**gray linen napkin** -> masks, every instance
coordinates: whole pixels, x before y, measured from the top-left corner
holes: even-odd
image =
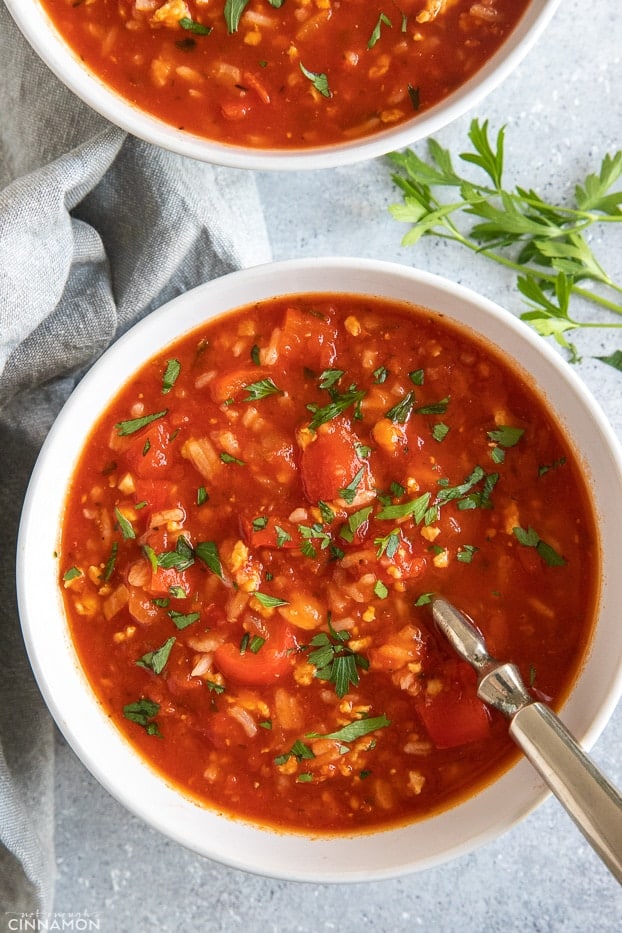
[[[53,727],[31,673],[18,624],[14,577],[15,545],[22,501],[35,457],[57,412],[82,373],[120,333],[167,300],[193,286],[235,269],[269,260],[269,248],[253,174],[204,165],[152,147],[113,127],[71,95],[33,54],[0,1],[0,343],[0,511],[3,526],[0,571],[0,929],[9,928],[10,918],[21,912],[52,911],[54,879],[53,812]]]

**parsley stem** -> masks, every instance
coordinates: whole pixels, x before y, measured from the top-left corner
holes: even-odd
[[[527,274],[555,285],[557,274],[548,273],[532,266],[526,266],[480,245],[475,241],[463,235],[451,223],[451,233],[434,232],[438,238],[457,242],[473,252],[483,256],[507,268],[522,274]],[[590,290],[574,284],[573,293],[592,303],[597,304],[602,307],[617,314],[622,314],[622,306]],[[614,283],[607,279],[602,283],[613,289],[622,293],[622,288]],[[619,324],[607,323],[593,323],[589,326],[596,327],[619,327]],[[583,322],[582,327],[588,326]]]

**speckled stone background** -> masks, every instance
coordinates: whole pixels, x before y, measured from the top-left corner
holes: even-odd
[[[138,933],[200,930],[209,933],[317,933],[321,931],[395,933],[420,929],[436,933],[618,931],[622,929],[622,892],[554,799],[550,800],[501,839],[445,866],[396,880],[354,885],[313,885],[282,882],[244,874],[201,859],[166,839],[131,816],[96,783],[59,736],[56,767],[57,923],[88,915],[102,933]],[[523,64],[485,102],[436,136],[455,153],[463,151],[471,118],[488,118],[494,131],[506,124],[506,183],[535,187],[545,197],[564,200],[588,171],[597,170],[603,153],[621,148],[622,110],[622,9],[618,0],[563,0],[553,20]],[[389,163],[382,158],[347,168],[298,174],[262,174],[258,176],[276,260],[298,256],[353,255],[390,260],[442,273],[489,296],[518,314],[523,308],[510,274],[456,249],[427,240],[412,249],[400,245],[405,228],[390,218],[386,207],[399,198],[391,180]],[[578,340],[584,359],[575,369],[597,398],[622,439],[622,375],[592,358],[622,346],[620,332],[595,330]],[[622,709],[618,709],[593,750],[594,757],[618,785],[622,784]],[[622,282],[622,230],[610,228],[596,244],[598,254],[613,276]]]

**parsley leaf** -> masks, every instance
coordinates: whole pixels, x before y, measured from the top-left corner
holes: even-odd
[[[147,653],[135,662],[137,665],[151,670],[158,675],[162,672],[169,658],[173,646],[176,640],[175,636],[171,636],[160,648]]]
[[[206,36],[210,34],[212,30],[212,28],[196,22],[188,17],[182,17],[179,21],[179,25],[185,30],[197,35],[201,35]]]
[[[513,533],[521,545],[535,548],[538,553],[548,566],[565,566],[567,562],[551,545],[542,540],[537,532],[530,526],[527,530],[518,526],[513,528]]]
[[[542,336],[551,337],[569,353],[572,363],[580,359],[577,350],[566,335],[581,328],[620,328],[621,324],[615,320],[585,321],[571,315],[571,300],[581,299],[620,316],[622,309],[619,296],[621,289],[600,264],[584,235],[590,227],[622,222],[622,190],[611,190],[622,175],[622,151],[604,155],[598,172],[588,174],[583,183],[575,186],[575,203],[567,206],[548,202],[532,189],[504,187],[505,127],[499,130],[494,141],[490,141],[488,121],[473,119],[468,134],[472,149],[459,154],[460,161],[473,166],[483,174],[483,180],[474,181],[454,168],[450,152],[433,139],[428,140],[428,160],[424,159],[411,150],[391,153],[390,157],[397,169],[392,178],[404,199],[388,208],[395,219],[411,225],[403,240],[403,245],[414,245],[425,235],[454,242],[515,272],[517,288],[529,307],[521,316]]]
[[[312,419],[309,426],[312,430],[316,430],[321,425],[337,417],[353,405],[356,406],[361,402],[365,395],[365,391],[352,388],[344,393],[333,395],[331,402],[324,406],[314,410]]]
[[[332,98],[332,93],[329,86],[327,75],[324,73],[310,71],[300,61],[299,65],[302,73],[311,82],[313,86],[324,98]]]
[[[154,719],[160,708],[159,704],[147,698],[143,698],[133,703],[128,704],[123,707],[123,716],[127,719],[143,727],[149,735],[162,737],[158,726]]]
[[[162,380],[162,394],[168,394],[174,386],[181,372],[181,363],[176,359],[171,359],[167,361],[166,368]]]
[[[359,668],[366,670],[370,664],[366,658],[348,648],[346,643],[350,637],[346,631],[336,631],[328,618],[328,633],[323,632],[316,635],[310,640],[310,645],[314,650],[309,653],[308,660],[316,668],[315,677],[331,682],[335,685],[335,691],[339,697],[345,696],[351,685],[356,686],[359,682]]]
[[[267,378],[250,384],[245,387],[248,394],[242,401],[252,401],[261,399],[276,394],[283,394],[282,390],[279,389],[271,378]]]
[[[381,728],[385,728],[391,725],[391,722],[384,713],[382,716],[364,719],[356,720],[346,725],[340,729],[334,732],[326,734],[316,733],[307,733],[305,737],[310,738],[327,738],[346,743],[350,743]]]
[[[127,436],[135,433],[156,420],[160,419],[167,415],[168,409],[148,415],[120,422],[115,425],[118,436]]]

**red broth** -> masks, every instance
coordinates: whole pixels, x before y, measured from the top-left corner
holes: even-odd
[[[40,0],[64,38],[92,71],[132,103],[170,124],[212,140],[255,148],[304,148],[351,141],[401,123],[445,98],[478,71],[507,38],[525,11],[530,0],[406,0],[394,7],[362,0],[285,0],[281,3],[263,0],[235,3],[210,0]],[[238,20],[229,10],[243,8]]]
[[[478,621],[493,655],[516,663],[537,696],[558,705],[574,683],[590,638],[600,575],[597,533],[582,468],[544,400],[499,352],[426,309],[357,296],[302,295],[261,302],[207,323],[145,364],[114,399],[88,439],[68,494],[62,537],[60,577],[72,636],[88,678],[107,715],[146,760],[185,793],[225,813],[285,829],[325,833],[365,830],[412,821],[453,805],[497,777],[514,758],[505,720],[478,701],[474,673],[432,629],[429,595],[441,593]]]

